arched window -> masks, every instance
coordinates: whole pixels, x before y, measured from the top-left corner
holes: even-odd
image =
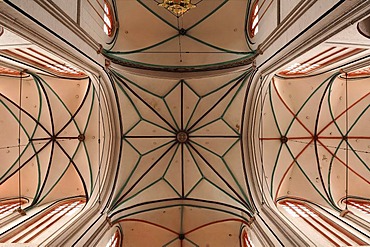
[[[20,72],[15,70],[10,69],[5,67],[0,66],[0,75],[15,76],[19,76],[20,74]]]
[[[242,235],[242,247],[254,247],[254,245],[251,240],[249,235],[246,229],[244,228]]]
[[[40,242],[37,240],[42,240],[49,236],[54,232],[50,230],[54,227],[59,223],[64,220],[63,224],[73,216],[83,207],[85,203],[85,199],[81,199],[77,199],[65,200],[55,204],[43,211],[38,214],[34,215],[31,219],[27,221],[23,224],[18,225],[11,231],[2,238],[1,237],[0,242],[5,243],[25,243]]]
[[[345,201],[345,203],[358,211],[364,214],[369,215],[370,215],[370,201],[363,200],[357,199],[349,199]]]
[[[256,0],[252,5],[252,7],[250,11],[248,29],[249,35],[252,39],[258,32],[258,28],[259,18],[258,14],[259,12],[258,0]]]
[[[108,243],[107,243],[106,247],[119,247],[121,242],[121,234],[119,229],[117,228],[115,232],[112,236]]]
[[[300,219],[304,222],[306,227],[310,227],[317,233],[326,240],[334,246],[364,246],[369,245],[363,241],[359,238],[341,226],[306,203],[298,201],[289,200],[285,200],[280,202],[285,211],[290,215],[293,220],[293,223],[298,223],[293,219]],[[312,240],[317,239],[317,237],[312,236]],[[309,234],[307,230],[304,233]]]
[[[114,22],[112,8],[108,1],[106,0],[104,0],[104,15],[103,19],[104,23],[104,30],[105,34],[109,36],[110,38],[113,34],[113,28]]]
[[[24,199],[10,199],[8,200],[4,200],[0,201],[0,218],[6,217],[6,216],[10,214],[21,205],[26,204],[28,201]]]

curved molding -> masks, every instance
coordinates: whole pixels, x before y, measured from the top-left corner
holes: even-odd
[[[195,72],[202,72],[215,71],[233,69],[239,69],[248,65],[252,65],[255,58],[256,54],[250,57],[243,58],[228,62],[220,63],[211,65],[197,66],[187,66],[189,67],[181,66],[175,66],[171,67],[161,66],[149,64],[140,63],[128,60],[121,59],[110,55],[106,53],[104,55],[111,60],[111,62],[117,65],[128,68],[133,69],[149,71],[166,72],[184,73]]]
[[[358,32],[364,36],[365,37],[370,39],[370,17],[367,17],[367,18],[361,21],[357,24],[357,28]]]
[[[261,73],[264,75],[272,73],[280,67],[307,52],[331,37],[370,14],[370,9],[366,7],[368,4],[365,0],[360,0],[355,3],[340,3],[344,6],[341,6],[339,11],[334,8],[330,10],[314,22],[289,42],[270,57],[265,60],[259,67],[263,67]],[[322,23],[321,27],[313,33],[308,32],[317,22]],[[289,50],[283,54],[285,55],[280,57],[280,58],[270,62],[276,55],[283,53],[283,50]],[[329,16],[334,16],[336,20],[330,20]],[[305,40],[297,41],[298,38],[302,38],[301,35]]]
[[[298,20],[306,11],[310,9],[310,7],[318,0],[301,0],[294,8],[286,17],[271,33],[259,46],[259,48],[262,52],[268,49],[278,38],[284,34],[286,30]]]
[[[244,145],[249,147],[248,152],[244,153],[245,160],[254,165],[248,166],[247,167],[248,180],[250,185],[252,197],[254,202],[257,207],[256,219],[260,219],[259,228],[265,230],[260,230],[260,234],[269,245],[270,246],[275,246],[280,243],[280,246],[288,245],[291,246],[310,246],[313,244],[296,233],[297,231],[292,228],[287,222],[283,220],[279,213],[276,212],[275,206],[270,206],[274,204],[265,193],[266,188],[262,189],[263,184],[259,180],[257,166],[260,166],[259,152],[257,150],[259,146],[258,141],[259,126],[258,124],[260,120],[258,119],[260,95],[268,77],[260,79],[260,73],[257,71],[251,76],[252,84],[250,94],[246,103],[246,111],[243,128],[246,130],[243,136]],[[268,223],[263,219],[267,217]],[[272,243],[273,238],[276,242]],[[249,136],[249,138],[245,138],[245,136]]]
[[[57,20],[61,22],[64,25],[68,27],[71,31],[78,36],[85,42],[95,50],[97,51],[99,48],[99,43],[96,41],[83,29],[74,21],[62,10],[52,1],[38,0],[34,1],[38,4]]]

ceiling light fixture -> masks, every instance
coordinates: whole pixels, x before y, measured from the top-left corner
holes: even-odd
[[[193,4],[192,5],[191,0],[163,0],[163,2],[158,4],[158,6],[164,7],[166,9],[170,11],[178,17],[183,15],[186,12],[191,9],[196,7],[197,6]]]

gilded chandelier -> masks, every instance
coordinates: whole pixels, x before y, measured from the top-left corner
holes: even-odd
[[[163,2],[157,5],[163,7],[168,10],[170,11],[178,17],[183,15],[186,12],[191,9],[196,7],[197,6],[193,4],[192,5],[191,0],[163,0]]]

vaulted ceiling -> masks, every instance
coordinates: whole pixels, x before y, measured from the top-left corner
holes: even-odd
[[[251,58],[255,53],[248,44],[245,30],[248,10],[249,1],[229,0],[198,1],[195,8],[178,17],[171,12],[159,6],[157,2],[152,0],[140,0],[138,1],[117,1],[115,6],[119,30],[115,40],[104,50],[104,54],[116,63],[128,66],[135,66],[143,68],[150,68],[156,70],[162,70],[166,69],[180,71],[180,67],[184,70],[191,68],[205,69],[227,67],[233,64],[241,65],[251,63]]]
[[[258,54],[250,46],[246,31],[250,1],[232,0],[199,0],[196,7],[179,18],[160,6],[154,0],[112,1],[117,28],[111,41],[100,52],[108,59],[104,71],[110,80],[105,82],[78,67],[6,30],[0,37],[0,128],[4,130],[0,132],[0,198],[21,196],[30,198],[30,204],[37,205],[64,198],[83,195],[88,199],[100,192],[104,176],[114,178],[108,193],[110,199],[104,209],[111,223],[122,225],[124,246],[148,246],[148,238],[151,246],[240,246],[240,238],[243,227],[251,223],[257,210],[251,186],[256,186],[248,175],[252,170],[268,190],[262,192],[274,202],[287,197],[303,199],[341,210],[341,200],[347,196],[370,198],[369,141],[370,69],[366,65],[346,72],[340,69],[369,56],[368,39],[359,34],[353,25],[315,47],[290,59],[289,63],[281,66],[264,82],[266,86],[260,97],[260,117],[253,119],[247,104],[256,91],[250,91],[253,84],[267,78],[255,79],[256,65],[251,63]],[[117,126],[104,125],[100,82],[105,83],[116,109],[112,117]],[[246,153],[252,153],[251,138],[256,138],[255,148],[260,149],[261,157],[246,158]],[[256,136],[248,136],[247,119],[260,128]],[[104,141],[114,139],[119,144],[114,154]],[[112,163],[101,163],[104,156],[114,156]]]

